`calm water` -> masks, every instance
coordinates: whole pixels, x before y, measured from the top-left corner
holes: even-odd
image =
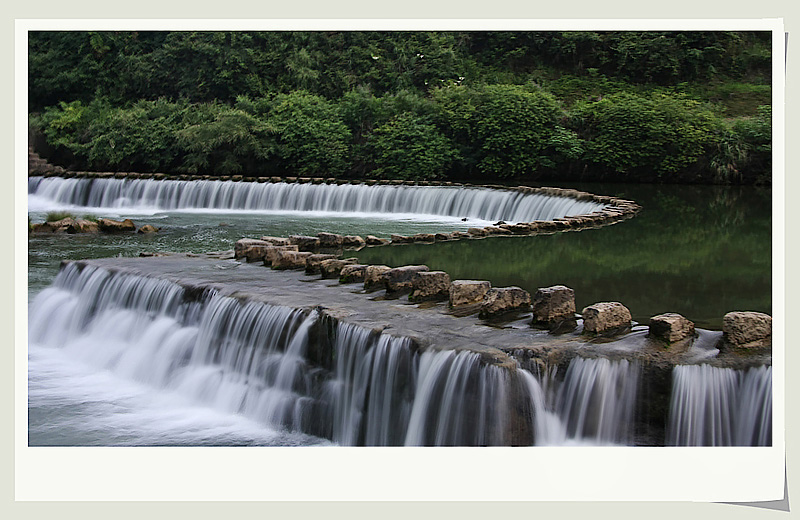
[[[637,217],[606,228],[533,237],[502,237],[424,245],[414,245],[367,248],[355,254],[363,262],[394,266],[423,263],[432,269],[448,271],[454,279],[488,279],[496,286],[518,285],[532,292],[537,288],[561,283],[575,289],[578,308],[600,301],[619,301],[629,307],[636,321],[645,322],[650,316],[664,312],[679,312],[703,328],[720,329],[722,316],[730,310],[753,310],[771,313],[771,190],[758,188],[628,185],[567,185],[600,194],[622,196],[636,201],[644,207]],[[152,224],[162,229],[155,235],[31,236],[29,240],[29,293],[31,297],[51,282],[61,260],[113,256],[135,256],[144,251],[204,252],[230,249],[237,238],[267,235],[314,234],[321,231],[388,237],[392,233],[411,234],[421,232],[462,230],[484,222],[449,219],[417,222],[408,218],[387,218],[377,215],[350,216],[296,213],[289,214],[205,213],[174,212],[149,214],[102,214],[111,218],[131,217],[137,225]],[[31,200],[31,221],[44,221],[45,211],[56,209]],[[80,216],[86,211],[73,209]]]

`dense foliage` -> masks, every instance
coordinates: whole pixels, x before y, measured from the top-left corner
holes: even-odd
[[[29,104],[32,129],[46,135],[49,159],[67,166],[86,169],[258,175],[270,174],[421,179],[584,179],[597,178],[644,181],[725,182],[769,182],[771,164],[770,33],[717,32],[425,32],[35,32],[29,34]]]

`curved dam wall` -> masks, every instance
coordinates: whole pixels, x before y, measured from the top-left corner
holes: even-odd
[[[519,445],[606,444],[748,445],[771,443],[771,368],[762,366],[738,370],[707,365],[685,365],[679,356],[676,365],[654,368],[646,357],[638,357],[630,344],[613,356],[614,344],[590,344],[567,336],[554,344],[549,334],[534,330],[498,329],[432,308],[370,300],[368,295],[352,292],[342,299],[346,286],[312,283],[298,272],[272,271],[237,262],[183,257],[136,258],[65,262],[53,285],[41,293],[31,305],[29,327],[31,343],[64,350],[98,368],[165,391],[177,392],[206,407],[243,415],[264,424],[327,438],[341,445]]]
[[[28,193],[60,204],[91,208],[119,208],[169,210],[305,211],[311,212],[408,214],[493,221],[523,222],[544,221],[599,212],[614,204],[614,200],[578,191],[520,187],[516,188],[455,185],[438,185],[380,181],[367,181],[363,183],[327,183],[320,179],[273,179],[257,178],[247,182],[243,180],[181,180],[174,178],[157,178],[157,174],[118,174],[112,177],[79,172],[75,177],[29,177]]]

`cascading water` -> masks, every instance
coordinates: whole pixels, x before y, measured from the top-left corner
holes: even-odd
[[[159,211],[190,210],[295,211],[351,213],[409,214],[517,222],[544,220],[589,213],[602,209],[605,205],[591,201],[484,188],[403,186],[351,184],[338,185],[287,183],[263,183],[203,180],[183,181],[139,179],[91,179],[30,177],[28,183],[29,196],[68,206],[87,208],[141,209]]]
[[[621,360],[573,358],[561,382],[550,369],[537,376],[506,359],[500,367],[471,351],[420,349],[410,339],[373,331],[311,311],[225,297],[211,290],[187,289],[173,282],[71,263],[62,268],[52,286],[42,291],[29,307],[29,409],[32,444],[47,444],[53,433],[80,429],[86,442],[104,444],[243,443],[290,445],[324,443],[327,438],[340,445],[396,446],[401,445],[513,445],[634,444],[634,422],[642,370],[638,363]],[[771,441],[771,367],[762,367],[741,371],[701,365],[674,368],[667,445],[769,445]],[[68,379],[62,365],[77,363],[83,379]],[[96,423],[84,424],[98,409],[107,434],[100,436]],[[133,418],[138,407],[158,418],[151,424]],[[52,416],[63,417],[74,407],[81,410],[57,426],[49,424]],[[280,441],[261,432],[284,432]],[[77,395],[68,407],[64,395]],[[159,424],[168,425],[169,432],[157,431]],[[145,430],[139,437],[129,432]],[[221,437],[208,432],[225,431]]]
[[[703,365],[676,366],[673,372],[673,386],[667,440],[668,445],[691,446],[771,446],[771,425],[772,413],[771,384],[772,368],[763,366],[743,371]]]

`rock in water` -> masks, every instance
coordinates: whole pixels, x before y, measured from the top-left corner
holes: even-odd
[[[384,277],[387,294],[392,294],[394,295],[409,291],[412,289],[413,278],[417,273],[430,270],[426,265],[409,265],[395,268],[389,270],[384,273]]]
[[[454,307],[465,305],[481,303],[488,292],[491,288],[491,283],[487,281],[461,280],[452,281],[449,292],[449,306]]]
[[[727,313],[723,318],[723,336],[724,340],[727,344],[736,348],[764,348],[771,347],[771,332],[772,320],[771,316],[763,313],[748,311],[736,311]]]
[[[594,304],[583,309],[582,313],[584,321],[584,331],[597,334],[612,333],[620,332],[630,327],[631,323],[631,313],[625,306],[618,302],[602,302]]]
[[[676,313],[667,313],[651,317],[649,325],[649,334],[668,343],[673,343],[694,335],[695,331],[695,324],[681,315]]]
[[[309,252],[287,251],[278,251],[272,264],[273,269],[299,269],[305,267],[307,258],[313,254]]]
[[[385,273],[391,269],[389,266],[383,265],[370,265],[365,269],[364,288],[368,292],[385,288],[385,279],[384,277]]]
[[[575,319],[575,314],[576,310],[574,290],[568,287],[560,285],[543,288],[539,288],[533,297],[532,306],[533,317],[532,324],[536,326],[550,327],[563,322]]]
[[[159,228],[149,224],[148,224],[141,226],[137,231],[137,233],[147,234],[150,233],[155,233],[159,231]]]
[[[118,221],[110,219],[101,218],[98,221],[100,231],[109,233],[128,232],[135,232],[136,228],[135,224],[130,219],[126,219],[122,221]]]
[[[530,294],[526,291],[516,286],[490,289],[485,296],[479,312],[479,317],[484,319],[497,317],[508,313],[520,311],[527,311],[530,309],[531,299]]]
[[[412,290],[408,300],[418,302],[440,300],[444,300],[448,299],[451,282],[449,274],[442,271],[431,271],[427,272],[418,272],[412,279]]]
[[[366,269],[371,266],[360,264],[351,264],[343,267],[340,273],[339,282],[342,283],[363,283],[365,279]]]

